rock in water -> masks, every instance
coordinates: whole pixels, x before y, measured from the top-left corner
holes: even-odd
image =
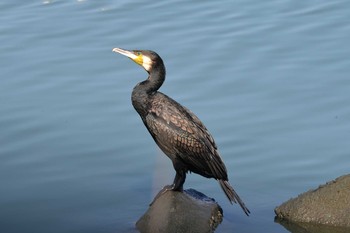
[[[302,194],[297,197],[290,200],[275,208],[275,213],[278,218],[294,222],[303,222],[317,224],[325,224],[331,226],[346,227],[350,227],[350,175],[345,175],[325,184],[314,190],[311,190]]]
[[[141,233],[190,233],[212,233],[221,222],[223,215],[222,209],[214,200],[195,190],[190,189],[183,192],[168,191],[158,197],[149,208],[145,214],[137,221],[136,226]]]

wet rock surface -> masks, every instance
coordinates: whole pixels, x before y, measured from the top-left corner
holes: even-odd
[[[158,233],[162,232],[173,233],[173,232],[180,233],[185,233],[189,232],[194,233],[212,233],[222,221],[223,213],[221,208],[214,200],[195,190],[190,189],[183,192],[168,191],[158,197],[153,203],[142,217],[137,221],[136,226],[141,233]]]
[[[275,208],[275,213],[277,218],[293,222],[320,224],[339,227],[349,227],[348,232],[350,232],[350,175],[345,175],[318,187],[317,189],[308,191],[295,198],[293,198],[279,206]]]

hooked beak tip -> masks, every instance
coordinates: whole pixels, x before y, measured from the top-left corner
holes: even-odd
[[[117,52],[117,53],[121,50],[118,48],[113,48],[112,50],[113,52]]]

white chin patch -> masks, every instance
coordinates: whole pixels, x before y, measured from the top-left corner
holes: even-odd
[[[143,66],[145,70],[150,71],[152,65],[152,61],[149,57],[145,56],[143,56],[143,62],[142,66]]]

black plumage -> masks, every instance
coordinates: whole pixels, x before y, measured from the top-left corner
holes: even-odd
[[[207,129],[195,114],[168,96],[158,91],[164,82],[166,73],[164,64],[161,58],[157,53],[147,50],[134,50],[130,51],[116,48],[113,51],[124,55],[130,58],[135,62],[145,68],[149,75],[147,79],[137,84],[132,91],[132,103],[134,107],[139,114],[143,122],[157,144],[166,155],[172,160],[176,175],[173,184],[170,189],[176,191],[182,191],[186,177],[186,173],[189,171],[196,173],[208,178],[213,178],[217,180],[231,203],[236,202],[241,206],[244,211],[248,216],[250,212],[228,181],[227,170],[217,150],[217,147],[213,138]]]

